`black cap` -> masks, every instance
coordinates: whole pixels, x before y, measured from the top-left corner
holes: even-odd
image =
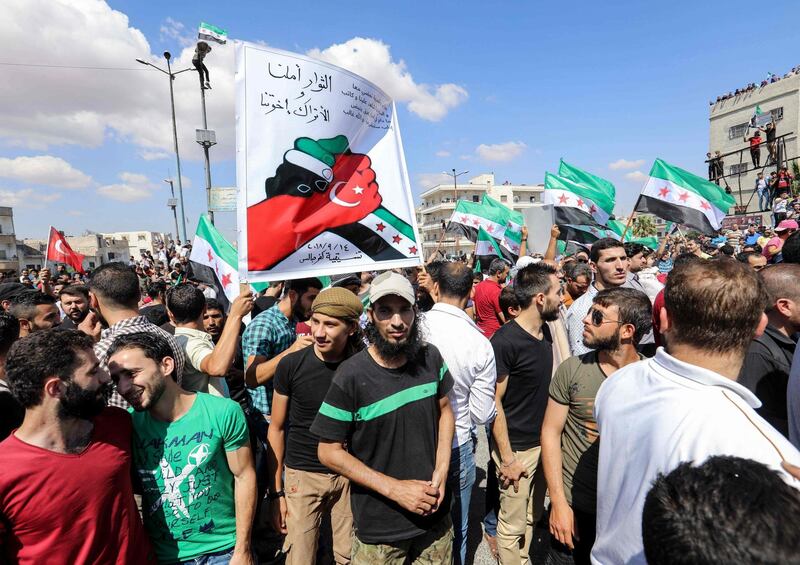
[[[0,284],[0,300],[10,300],[26,291],[31,290],[30,288],[21,283],[12,282],[10,283],[6,283]]]

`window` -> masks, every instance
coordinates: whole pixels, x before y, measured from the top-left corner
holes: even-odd
[[[533,195],[529,197],[529,202],[534,203],[536,202],[536,198],[535,195]]]
[[[479,201],[479,195],[476,194],[472,196],[472,202],[474,203],[478,203]]]
[[[138,236],[138,241],[144,241],[146,240],[146,236],[142,234],[141,234],[139,235]]]
[[[729,139],[731,140],[743,137],[746,132],[748,127],[748,123],[742,123],[744,124],[739,124],[729,128]]]
[[[115,253],[111,252],[108,253],[108,258],[110,261],[115,259],[116,257]]]
[[[734,164],[730,166],[730,174],[732,175],[741,174],[745,174],[747,171],[747,163],[742,163],[740,164]]]
[[[516,194],[513,198],[514,203],[518,203],[520,200],[519,196],[516,196]]]
[[[779,107],[779,108],[772,109],[770,112],[773,118],[776,122],[782,120],[783,116],[783,107]]]
[[[95,267],[95,262],[93,261],[89,261],[89,267],[90,269],[94,269]]]
[[[7,258],[7,254],[6,250],[2,249],[4,250],[0,250],[0,260],[6,260]]]
[[[501,195],[500,197],[500,201],[503,202],[507,202],[507,195]]]

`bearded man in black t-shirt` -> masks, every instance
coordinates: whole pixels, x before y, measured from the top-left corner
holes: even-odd
[[[333,471],[350,479],[352,508],[355,532],[351,562],[401,565],[411,562],[452,563],[453,536],[446,485],[455,420],[446,394],[452,387],[452,378],[438,350],[421,340],[413,289],[407,278],[389,271],[375,278],[370,288],[367,333],[371,346],[342,363],[337,370],[330,388],[310,431],[320,438],[318,453],[320,461]]]
[[[561,296],[561,287],[554,268],[544,263],[537,263],[519,270],[513,282],[514,293],[520,308],[518,316],[498,330],[491,339],[497,367],[496,403],[497,415],[492,425],[492,458],[496,465],[497,478],[501,488],[496,539],[500,561],[503,565],[527,564],[535,520],[535,500],[544,500],[544,487],[534,492],[534,475],[538,466],[541,452],[540,434],[548,399],[548,391],[553,369],[553,342],[546,322],[558,319]]]
[[[267,432],[271,455],[268,459],[272,524],[276,531],[287,535],[283,547],[287,565],[303,565],[316,562],[321,523],[324,516],[330,516],[333,536],[332,544],[335,563],[349,564],[352,547],[352,515],[350,505],[350,484],[348,478],[332,472],[320,462],[317,454],[319,440],[310,430],[340,363],[363,348],[359,320],[363,307],[356,295],[345,288],[333,287],[319,293],[312,303],[309,323],[315,344],[281,358],[275,373],[271,423]]]

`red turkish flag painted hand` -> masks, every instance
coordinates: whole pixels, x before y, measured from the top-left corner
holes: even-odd
[[[283,195],[272,197],[248,208],[248,269],[253,270],[268,270],[306,243],[327,230],[359,221],[377,209],[382,202],[371,161],[366,154],[342,154],[337,156],[333,169],[333,178],[325,192],[316,192],[306,197]]]

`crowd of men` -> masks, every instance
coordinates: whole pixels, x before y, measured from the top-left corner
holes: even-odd
[[[755,91],[768,85],[800,73],[800,66],[796,66],[782,76],[769,72],[766,77],[759,83],[752,82],[743,87],[728,92],[719,96],[714,100],[709,101],[709,105],[712,106],[722,101],[735,98]]]
[[[773,237],[734,225],[714,238],[668,237],[657,250],[606,238],[566,255],[523,256],[513,264],[497,257],[479,274],[465,261],[432,260],[420,268],[335,276],[326,288],[317,277],[274,283],[259,297],[246,290],[225,309],[187,270],[183,248],[128,263],[106,263],[84,278],[44,269],[0,287],[0,563],[226,564],[287,563],[421,564],[466,563],[477,466],[488,469],[483,532],[495,560],[504,565],[529,563],[538,521],[547,516],[547,563],[799,563],[800,533],[790,520],[800,505],[800,361],[795,356],[800,323],[800,257],[796,219],[782,219]],[[476,443],[486,433],[490,448],[489,461],[476,461]]]

